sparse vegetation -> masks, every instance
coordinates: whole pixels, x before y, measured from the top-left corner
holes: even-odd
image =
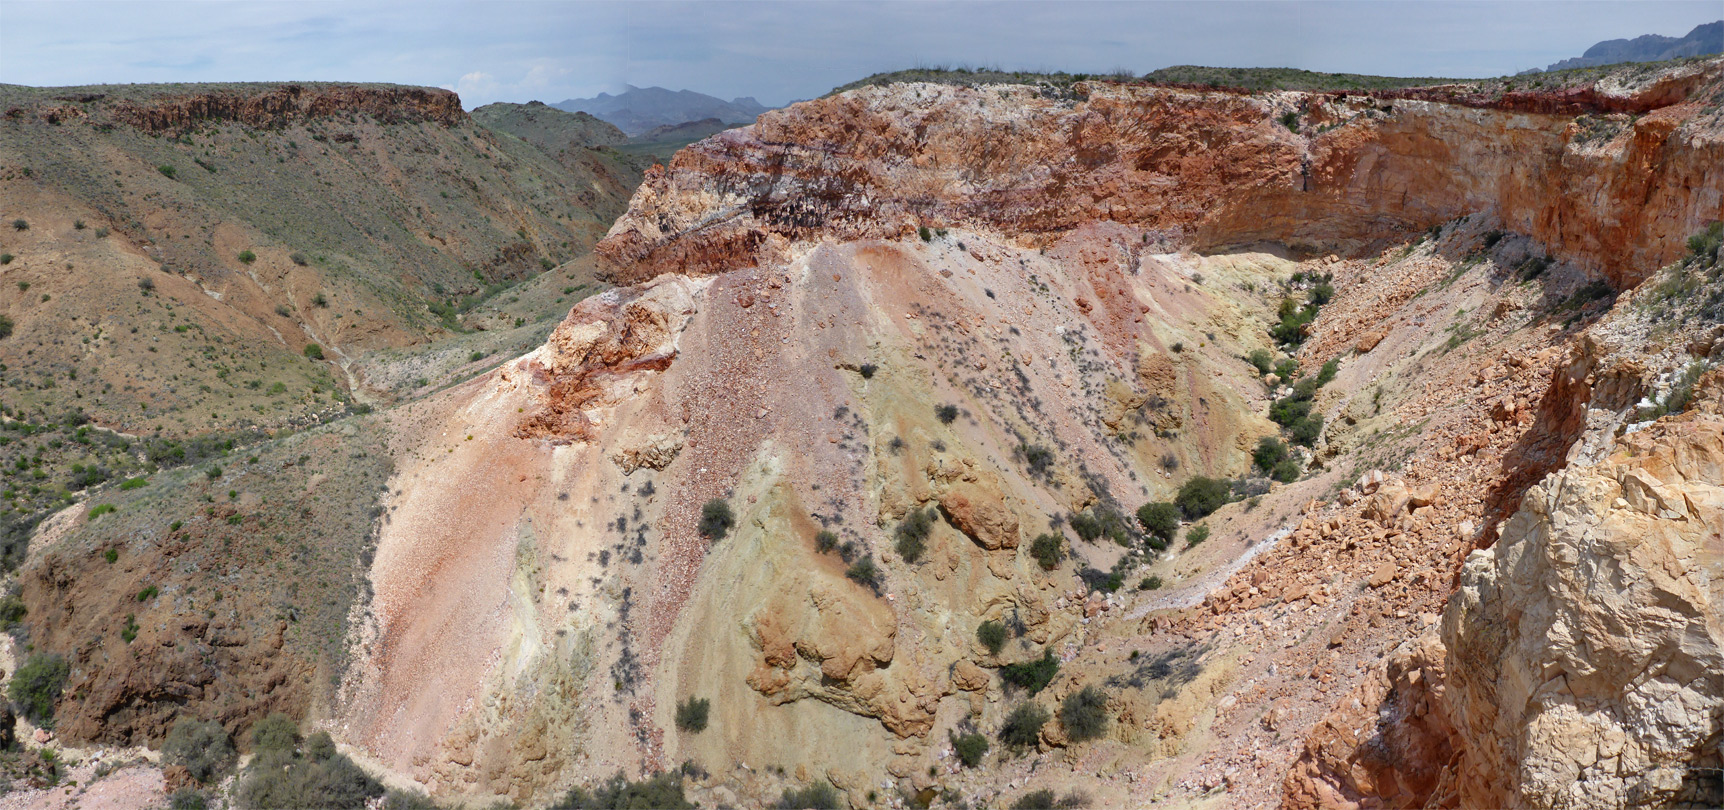
[[[832,552],[838,546],[839,538],[837,534],[829,530],[820,530],[815,537],[815,542],[816,550],[823,554]]]
[[[845,806],[839,792],[827,781],[818,781],[798,790],[785,789],[779,801],[773,806],[776,810],[842,810]]]
[[[991,655],[998,655],[1007,640],[1007,631],[1004,625],[996,621],[990,620],[983,622],[978,626],[976,634],[977,640],[988,650]]]
[[[698,530],[700,535],[710,541],[716,542],[728,535],[735,522],[734,512],[726,501],[718,497],[708,501],[703,505]]]
[[[1108,721],[1106,710],[1107,696],[1096,686],[1090,685],[1077,692],[1069,694],[1062,701],[1059,713],[1060,720],[1072,741],[1079,742],[1095,739],[1105,733]]]
[[[874,364],[870,363],[863,363],[858,368],[858,372],[863,379],[871,379],[876,372],[878,367]]]
[[[1051,650],[1045,650],[1041,659],[1003,666],[1000,670],[1001,677],[1007,684],[1026,690],[1031,696],[1039,692],[1049,684],[1058,673],[1059,663]]]
[[[1186,543],[1188,548],[1194,547],[1201,544],[1207,540],[1211,533],[1210,527],[1205,524],[1200,524],[1192,527],[1187,530],[1186,537]]]
[[[229,771],[237,759],[238,753],[225,729],[219,723],[181,716],[169,732],[161,748],[164,763],[184,766],[193,778],[202,784],[212,784]]]
[[[1272,353],[1264,349],[1256,349],[1246,356],[1246,360],[1257,370],[1260,375],[1268,375],[1273,369],[1274,358]]]
[[[877,589],[879,573],[878,568],[871,556],[863,556],[847,569],[846,576],[855,582],[871,589]]]
[[[1044,533],[1037,536],[1032,542],[1030,548],[1030,553],[1043,570],[1052,571],[1059,565],[1063,558],[1063,537],[1057,534],[1049,533]]]
[[[1019,749],[1035,747],[1039,742],[1040,730],[1050,718],[1049,712],[1033,701],[1026,701],[1019,704],[1008,714],[1001,727],[998,738],[1008,748]]]
[[[694,810],[695,806],[686,799],[680,774],[671,771],[654,775],[638,782],[631,781],[619,773],[592,790],[580,787],[574,788],[559,801],[551,806],[551,810],[633,810],[637,808],[659,810]]]
[[[955,421],[959,414],[959,410],[955,405],[949,404],[943,404],[935,407],[935,414],[937,419],[943,424],[950,424]]]
[[[1054,456],[1051,450],[1041,445],[1025,443],[1016,448],[1015,455],[1023,461],[1032,477],[1047,480],[1050,476],[1053,468]]]
[[[990,746],[986,737],[979,733],[972,732],[960,735],[952,734],[951,739],[955,754],[965,767],[973,768],[979,766]]]
[[[911,510],[896,529],[896,550],[905,561],[913,564],[919,561],[925,550],[927,540],[935,521],[935,508],[929,507],[925,509]]]
[[[337,751],[334,743],[326,732],[318,732],[300,741],[296,724],[278,712],[253,727],[255,755],[235,789],[238,807],[247,808],[318,807],[333,810],[360,810],[385,793],[384,787]]]
[[[677,705],[675,717],[675,723],[678,729],[688,733],[700,733],[707,728],[710,709],[710,699],[704,698],[695,698],[691,697]]]
[[[1159,576],[1148,576],[1141,580],[1138,586],[1138,590],[1142,591],[1155,590],[1160,589],[1164,583]]]
[[[12,677],[8,687],[8,697],[21,715],[39,727],[52,728],[55,708],[70,672],[69,664],[61,656],[36,653],[31,655]]]

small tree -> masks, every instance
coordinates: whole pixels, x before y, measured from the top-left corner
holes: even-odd
[[[705,698],[690,698],[678,704],[675,717],[675,722],[678,729],[690,733],[699,733],[707,727],[710,707],[710,700]]]
[[[1256,468],[1267,473],[1273,471],[1276,465],[1289,457],[1289,451],[1287,445],[1278,438],[1271,436],[1262,437],[1253,453],[1253,461]]]
[[[1061,723],[1073,741],[1080,742],[1098,738],[1106,731],[1107,723],[1106,704],[1107,698],[1104,692],[1092,685],[1078,692],[1067,695],[1062,702],[1059,714]]]
[[[724,499],[714,498],[703,504],[698,532],[709,541],[716,542],[723,539],[733,527],[735,519],[731,508]]]
[[[1212,513],[1228,502],[1231,486],[1228,480],[1197,476],[1186,482],[1181,488],[1176,496],[1175,503],[1189,520],[1195,520],[1205,517]]]
[[[1137,518],[1147,534],[1159,541],[1159,548],[1164,548],[1166,543],[1172,539],[1177,531],[1179,523],[1179,510],[1174,504],[1166,502],[1146,503],[1137,510]]]
[[[981,623],[977,629],[977,640],[988,650],[991,655],[998,655],[1007,640],[1006,628],[997,621],[989,620]]]

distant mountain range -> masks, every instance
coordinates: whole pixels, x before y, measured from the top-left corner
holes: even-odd
[[[1599,42],[1586,50],[1582,56],[1560,61],[1546,68],[1551,71],[1628,62],[1648,62],[1724,53],[1724,20],[1697,26],[1685,36],[1678,38],[1652,34],[1640,36],[1633,39],[1618,39]]]
[[[585,99],[570,99],[551,105],[564,111],[588,113],[615,126],[630,136],[637,136],[659,127],[672,127],[689,122],[715,118],[727,124],[748,124],[770,109],[751,97],[740,97],[728,101],[689,90],[674,91],[659,87],[640,88],[626,85],[626,90],[619,94],[600,93],[597,97]]]

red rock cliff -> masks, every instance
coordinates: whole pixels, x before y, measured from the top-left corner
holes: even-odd
[[[235,90],[230,87],[214,91],[156,97],[140,101],[124,100],[113,105],[114,118],[149,132],[180,131],[204,121],[231,121],[261,128],[274,128],[294,122],[352,112],[373,117],[388,123],[433,121],[449,127],[467,120],[456,93],[434,88],[354,85],[284,85]]]

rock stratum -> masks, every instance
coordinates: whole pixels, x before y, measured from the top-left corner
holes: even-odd
[[[577,303],[539,348],[472,379],[385,412],[389,462],[340,667],[316,675],[340,683],[304,711],[373,767],[449,800],[546,805],[570,787],[673,769],[703,805],[768,806],[789,789],[826,783],[849,805],[1009,806],[1027,796],[1100,806],[1383,807],[1627,807],[1719,802],[1718,492],[1724,427],[1712,365],[1724,357],[1724,292],[1711,225],[1724,217],[1724,66],[1716,59],[1606,75],[1586,89],[1519,96],[1235,92],[1092,82],[1063,89],[903,84],[862,88],[783,109],[689,147],[649,175],[596,251],[614,288]],[[219,672],[194,693],[138,694],[127,708],[147,739],[171,711],[201,711],[243,729],[265,708],[218,686]],[[26,571],[31,616],[97,547],[75,524]],[[147,628],[156,644],[209,645],[218,624],[178,624],[169,608]],[[1140,505],[1178,500],[1181,524],[1166,543],[1131,518]],[[84,654],[75,683],[110,684],[129,671],[123,659]],[[1290,468],[1254,462],[1269,437],[1287,441]],[[704,729],[677,722],[689,699],[711,701]],[[965,764],[958,741],[976,733],[992,748]],[[1014,735],[1028,705],[1050,718]],[[1205,506],[1201,477],[1230,479]],[[1320,421],[1275,420],[1299,403]],[[149,561],[150,527],[130,545]]]

